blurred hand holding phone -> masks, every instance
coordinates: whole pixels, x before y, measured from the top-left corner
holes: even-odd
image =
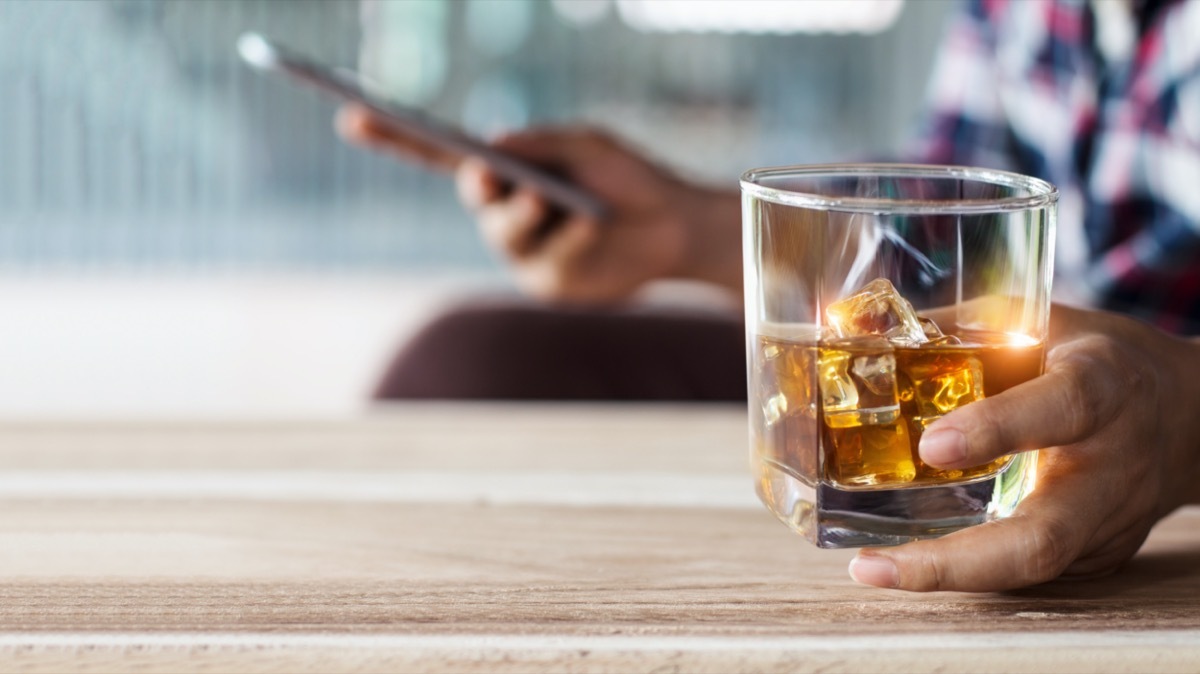
[[[742,279],[739,230],[740,199],[735,191],[702,186],[683,179],[606,132],[580,126],[525,129],[487,144],[409,107],[397,105],[374,93],[357,73],[321,66],[250,32],[239,39],[238,50],[248,63],[267,72],[278,72],[350,102],[338,115],[341,133],[350,140],[456,174],[461,202],[472,212],[484,242],[508,264],[519,287],[533,297],[548,301],[597,305],[625,301],[648,282],[666,278],[694,280],[715,284],[740,295]],[[569,180],[546,167],[561,167]]]
[[[531,188],[555,207],[599,221],[608,218],[608,206],[593,194],[542,167],[515,157],[489,145],[459,129],[433,119],[419,110],[390,101],[358,73],[347,69],[333,68],[305,57],[255,33],[244,33],[236,43],[241,58],[250,65],[265,72],[279,73],[352,103],[371,114],[365,115],[350,108],[351,123],[370,124],[364,131],[395,147],[403,147],[407,156],[441,168],[453,169],[462,158],[475,157],[484,162],[493,173],[513,184]]]

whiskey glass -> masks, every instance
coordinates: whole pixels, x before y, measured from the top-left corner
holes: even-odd
[[[957,470],[938,469],[921,462],[917,449],[923,429],[956,408],[1007,390],[1043,373],[1049,315],[1057,190],[1045,181],[1008,172],[966,167],[889,164],[847,164],[764,168],[749,171],[741,177],[751,461],[758,496],[772,513],[815,545],[832,548],[896,544],[940,535],[1010,514],[1036,483],[1037,451],[1017,453],[983,465]]]

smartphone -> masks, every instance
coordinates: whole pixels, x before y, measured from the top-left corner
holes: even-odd
[[[256,33],[244,33],[238,38],[237,47],[241,58],[250,65],[262,71],[286,74],[296,81],[302,82],[345,100],[357,102],[387,120],[395,129],[441,149],[482,159],[495,173],[510,182],[532,188],[557,207],[599,220],[605,219],[608,209],[604,202],[584,189],[540,167],[498,150],[459,129],[433,119],[418,109],[390,101],[373,92],[363,77],[351,70],[333,68],[304,57]]]

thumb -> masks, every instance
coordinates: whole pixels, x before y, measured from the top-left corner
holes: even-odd
[[[1083,551],[1090,534],[1087,527],[1080,525],[1076,501],[1085,500],[1067,484],[1058,484],[1052,495],[1041,489],[1026,498],[1018,512],[1009,517],[964,529],[939,539],[920,541],[886,549],[864,549],[850,562],[849,573],[855,580],[866,585],[915,591],[956,591],[979,592],[1008,590],[1046,582],[1059,576]],[[1063,498],[1072,492],[1075,498]]]

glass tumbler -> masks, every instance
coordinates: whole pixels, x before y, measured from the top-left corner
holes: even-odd
[[[939,469],[921,462],[917,449],[924,428],[956,408],[1002,392],[1043,373],[1049,314],[1057,190],[1045,181],[1001,171],[945,166],[861,164],[762,168],[742,176],[744,261],[751,460],[758,496],[777,517],[816,545],[829,548],[895,544],[940,535],[1009,514],[1036,483],[1036,451],[1014,454],[986,464],[957,470]]]

